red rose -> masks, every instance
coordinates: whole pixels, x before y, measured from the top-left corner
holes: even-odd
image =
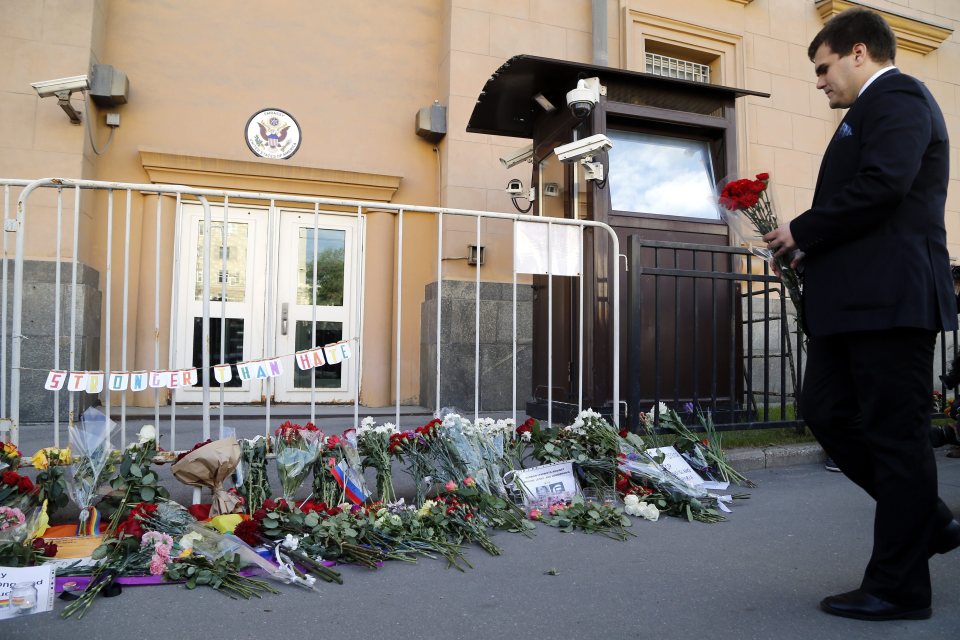
[[[16,472],[11,471],[7,471],[2,473],[2,482],[7,485],[14,486],[18,484],[20,477]]]
[[[264,508],[260,508],[253,513],[251,517],[256,521],[260,521],[267,517],[267,513]]]
[[[276,501],[277,509],[283,511],[289,511],[290,507],[285,499],[282,498]]]
[[[267,510],[275,510],[277,507],[277,502],[272,499],[268,499],[263,502],[263,508]]]
[[[341,513],[341,509],[338,507],[332,507],[327,510],[328,515],[333,516],[337,515]]]

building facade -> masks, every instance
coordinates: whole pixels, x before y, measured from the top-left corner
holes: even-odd
[[[477,100],[491,74],[517,54],[638,72],[664,73],[763,94],[737,97],[734,176],[713,175],[714,181],[769,171],[779,213],[786,220],[809,207],[822,153],[841,118],[817,89],[806,46],[828,17],[850,6],[867,6],[884,13],[899,36],[898,67],[925,82],[944,110],[951,136],[951,177],[946,219],[951,254],[960,253],[960,0],[625,0],[364,0],[356,2],[289,0],[271,3],[225,0],[1,0],[0,5],[0,179],[55,177],[274,193],[512,213],[515,209],[504,189],[512,178],[531,185],[530,163],[507,168],[499,160],[528,144],[530,140],[466,131]],[[449,303],[451,320],[466,309],[457,306],[464,287],[446,286],[449,298],[436,301],[436,281],[470,283],[477,274],[468,257],[476,232],[473,220],[452,218],[443,227],[443,256],[436,258],[438,228],[432,215],[406,216],[401,296],[397,294],[397,214],[388,210],[366,214],[361,366],[345,367],[324,387],[323,401],[349,401],[347,376],[360,375],[363,405],[432,404],[424,360],[433,359],[430,317],[437,304]],[[127,369],[151,369],[154,358],[155,289],[160,286],[162,313],[168,314],[172,291],[181,291],[179,341],[160,340],[163,362],[172,347],[185,368],[196,358],[197,275],[202,213],[197,203],[184,201],[182,236],[156,223],[156,216],[175,207],[171,198],[132,193],[133,223],[108,215],[107,194],[90,192],[82,196],[77,259],[93,272],[85,315],[104,359],[106,341],[118,346],[126,338]],[[302,319],[291,318],[295,330],[282,337],[275,329],[285,300],[295,306],[321,260],[340,280],[318,295],[320,341],[331,342],[361,332],[361,317],[340,310],[359,285],[349,257],[361,230],[336,218],[325,219],[317,238],[304,230],[313,211],[289,202],[269,217],[261,205],[238,200],[230,206],[228,267],[217,282],[226,281],[233,319],[224,328],[236,359],[303,349]],[[89,74],[94,64],[110,65],[130,79],[126,104],[102,108],[75,92],[70,99],[83,121],[73,125],[52,97],[40,98],[31,82]],[[292,115],[300,129],[299,148],[287,160],[259,157],[248,144],[246,131],[253,115],[271,107]],[[489,313],[506,314],[499,285],[511,282],[512,233],[496,220],[483,221],[483,281],[491,284]],[[113,280],[114,296],[104,295],[108,250],[103,241],[108,223],[129,236],[133,254],[129,311],[123,323],[104,326],[108,298],[113,318],[121,317],[120,279]],[[414,114],[434,104],[444,108],[445,133],[434,141],[417,135]],[[47,192],[32,200],[31,227],[55,228],[56,204]],[[42,234],[27,241],[25,259],[41,264],[56,258],[54,244]],[[270,390],[277,402],[302,400],[304,384],[292,377]],[[261,262],[277,254],[277,297],[271,307]],[[236,402],[262,402],[264,390],[251,386],[231,397]],[[74,251],[65,230],[59,256],[68,260]],[[119,369],[120,346],[113,347],[107,369]],[[114,264],[124,263],[122,242],[111,246]],[[521,314],[530,314],[530,291],[521,294]],[[303,259],[312,242],[320,250],[312,261]],[[177,251],[186,257],[178,271],[171,267]],[[494,327],[490,343],[508,339]],[[119,127],[106,124],[108,114],[119,115]],[[468,340],[452,328],[448,340]],[[154,263],[165,273],[155,285]],[[177,400],[196,400],[188,388]]]

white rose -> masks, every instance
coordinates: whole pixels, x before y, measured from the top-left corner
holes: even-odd
[[[143,445],[150,441],[156,441],[156,430],[154,426],[150,424],[145,424],[140,430],[138,434],[138,444]]]
[[[657,521],[660,513],[656,506],[642,501],[639,505],[640,515],[650,521]]]
[[[635,506],[640,502],[638,497],[634,494],[630,494],[625,496],[624,500],[624,504],[628,506]]]

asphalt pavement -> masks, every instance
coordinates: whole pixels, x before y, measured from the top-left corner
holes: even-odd
[[[343,567],[344,585],[322,585],[320,594],[281,584],[282,595],[269,595],[259,600],[235,601],[204,587],[191,592],[178,585],[126,588],[120,597],[98,600],[82,620],[62,620],[55,611],[0,623],[0,640],[59,638],[165,640],[171,637],[200,637],[206,640],[256,638],[329,638],[349,640],[377,637],[432,639],[567,638],[759,639],[955,638],[960,627],[960,551],[931,559],[934,616],[928,621],[870,623],[836,618],[818,611],[820,598],[857,587],[869,555],[872,536],[872,501],[840,474],[826,472],[818,463],[752,470],[749,475],[758,483],[749,500],[737,502],[727,522],[711,525],[664,518],[655,523],[635,520],[632,539],[622,542],[580,532],[568,534],[539,524],[531,538],[509,533],[494,534],[503,554],[495,558],[474,547],[467,554],[474,568],[463,573],[446,567],[444,561],[423,559],[416,564],[390,563],[378,570]],[[937,451],[941,497],[960,514],[960,461]],[[175,487],[175,498],[188,499],[188,492]]]

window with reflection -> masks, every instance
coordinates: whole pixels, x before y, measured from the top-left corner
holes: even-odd
[[[707,141],[612,129],[608,129],[607,134],[613,144],[609,152],[609,185],[612,210],[617,211],[675,216],[684,218],[718,220],[720,217],[716,200],[715,181],[709,145]]]

